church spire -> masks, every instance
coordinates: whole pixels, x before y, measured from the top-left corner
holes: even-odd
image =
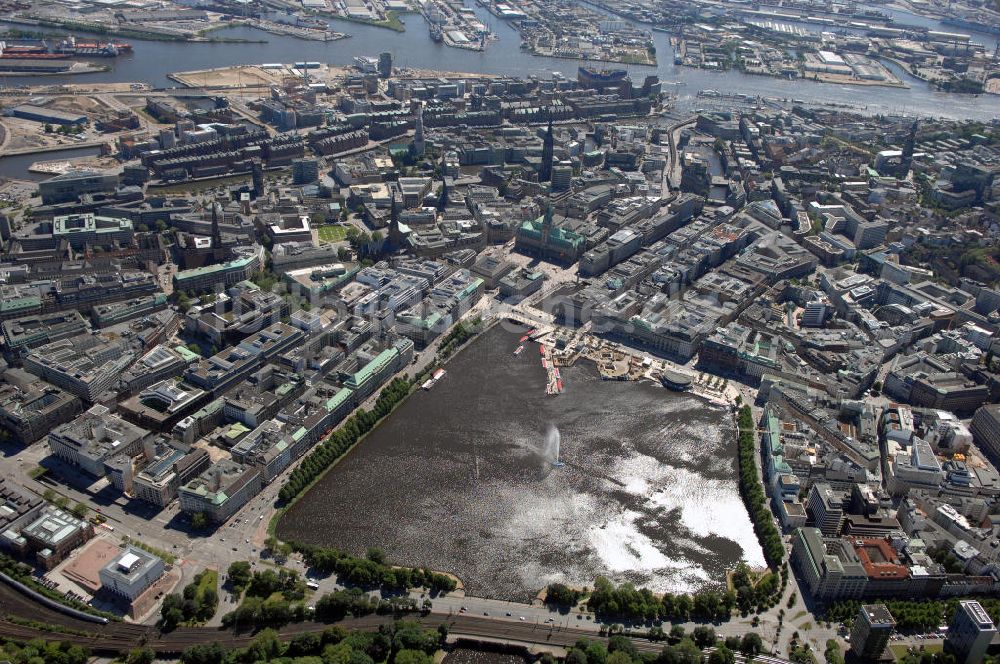
[[[547,182],[551,180],[553,160],[554,139],[552,119],[550,114],[546,133],[543,139],[542,158],[539,174],[539,182]]]
[[[915,145],[916,135],[918,127],[918,120],[915,119],[902,149],[899,172],[898,176],[902,179],[906,178],[911,168]]]
[[[403,238],[399,223],[399,203],[397,195],[393,190],[391,197],[391,202],[390,219],[388,231],[388,238],[389,252],[394,251],[402,247],[403,242]]]
[[[416,110],[414,138],[413,143],[413,151],[415,156],[422,157],[425,151],[424,126],[423,121],[423,106],[422,102],[418,102]]]

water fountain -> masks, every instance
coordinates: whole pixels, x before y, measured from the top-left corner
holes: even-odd
[[[543,450],[542,448],[543,457],[554,467],[558,468],[564,466],[564,463],[559,460],[560,452],[561,434],[556,426],[550,424],[547,430]]]

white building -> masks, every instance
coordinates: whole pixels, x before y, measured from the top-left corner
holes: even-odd
[[[133,601],[144,591],[156,582],[164,573],[164,561],[155,555],[134,547],[128,546],[123,552],[99,571],[99,576],[103,589]]]

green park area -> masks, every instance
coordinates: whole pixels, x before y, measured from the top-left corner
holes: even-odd
[[[318,228],[318,237],[321,242],[329,243],[333,243],[341,241],[345,239],[347,235],[347,229],[345,226],[337,225],[325,225]]]

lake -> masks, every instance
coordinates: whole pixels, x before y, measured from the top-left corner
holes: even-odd
[[[737,489],[734,426],[728,412],[688,395],[675,394],[651,382],[603,382],[589,361],[562,370],[566,392],[547,397],[538,346],[530,343],[515,357],[518,335],[499,326],[490,329],[447,364],[447,374],[432,390],[416,393],[327,475],[280,520],[277,534],[283,539],[341,548],[360,555],[370,546],[380,546],[393,562],[456,573],[472,595],[527,601],[551,581],[588,586],[598,574],[672,593],[722,586],[725,571],[741,560],[763,567],[763,556]],[[549,427],[556,427],[561,435],[560,468],[541,453]]]

